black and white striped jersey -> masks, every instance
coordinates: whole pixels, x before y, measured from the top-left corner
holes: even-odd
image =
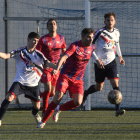
[[[43,69],[44,61],[47,60],[41,52],[37,50],[35,50],[32,52],[28,52],[27,47],[22,47],[22,48],[14,50],[10,52],[12,59],[13,57],[16,61],[16,74],[15,78],[13,82],[19,82],[23,85],[28,86],[37,86],[40,79],[42,75],[43,71]]]
[[[99,59],[100,60],[106,65],[108,64],[115,59],[115,55],[117,52],[118,56],[122,56],[120,48],[119,41],[120,34],[118,29],[114,28],[113,31],[110,31],[105,28],[107,27],[104,27],[96,31],[94,36],[93,43],[94,44],[96,45],[95,50],[95,52],[93,52],[93,56],[95,59],[95,60]],[[96,64],[96,61],[95,62]]]

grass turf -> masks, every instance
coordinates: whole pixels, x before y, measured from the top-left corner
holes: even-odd
[[[18,140],[23,139],[38,140],[42,139],[43,140],[49,139],[47,140],[70,140],[68,139],[75,140],[87,140],[85,139],[91,140],[95,139],[104,140],[123,140],[128,139],[132,140],[140,139],[140,111],[127,111],[125,115],[119,117],[115,117],[115,111],[99,111],[95,110],[97,111],[65,111],[60,113],[59,121],[57,123],[53,122],[52,117],[48,120],[46,124],[44,129],[41,129],[37,128],[37,125],[30,111],[7,111],[2,121],[2,125],[0,128],[0,139],[9,139]],[[41,110],[40,113],[41,115]]]

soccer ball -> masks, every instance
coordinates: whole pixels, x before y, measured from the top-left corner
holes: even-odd
[[[111,90],[108,94],[108,101],[112,104],[119,104],[122,100],[122,95],[120,91],[116,90]]]

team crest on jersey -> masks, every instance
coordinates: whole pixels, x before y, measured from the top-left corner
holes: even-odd
[[[34,65],[32,61],[27,61],[26,64],[27,68],[33,69],[32,68]]]
[[[48,43],[48,46],[52,45],[50,44],[52,43]]]
[[[57,44],[61,43],[59,42],[61,41],[57,41]]]
[[[43,76],[46,77],[45,73]]]
[[[88,54],[92,53],[90,52],[92,51],[88,51]]]
[[[83,53],[84,52],[80,52],[79,55],[82,55]]]

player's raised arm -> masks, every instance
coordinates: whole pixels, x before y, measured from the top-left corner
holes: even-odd
[[[11,56],[10,53],[6,53],[0,52],[0,58],[5,59],[11,58],[9,57]]]

